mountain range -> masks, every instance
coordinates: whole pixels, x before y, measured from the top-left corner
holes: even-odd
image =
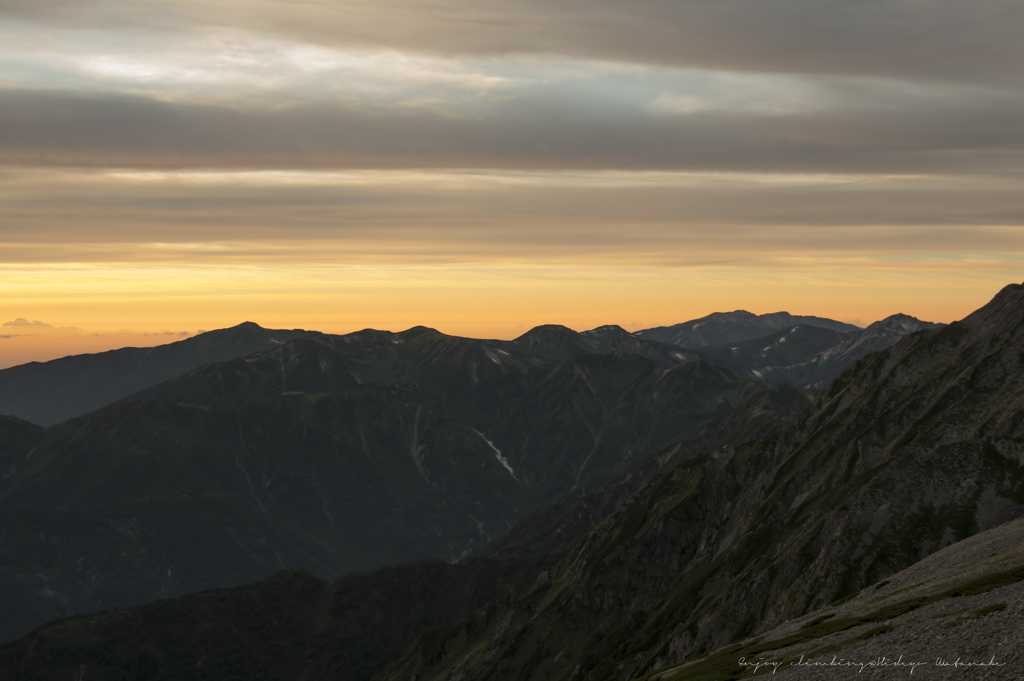
[[[101,353],[71,356],[46,362],[34,362],[0,370],[0,414],[15,416],[44,426],[50,426],[101,407],[202,365],[260,352],[282,344],[307,333],[301,330],[269,330],[250,322],[227,329],[207,332],[184,340],[151,348],[124,348]]]
[[[923,321],[907,315],[897,314],[874,323],[862,330],[842,333],[826,328],[807,325],[788,327],[765,337],[747,341],[729,342],[723,345],[699,348],[695,352],[701,360],[727,368],[735,374],[775,385],[785,382],[807,389],[822,389],[851,364],[870,354],[890,347],[904,336],[921,330],[935,328],[942,325]]]
[[[781,312],[758,315],[742,310],[731,312],[716,312],[701,318],[666,327],[658,327],[637,331],[636,335],[685,348],[692,349],[755,339],[770,335],[774,332],[800,325],[826,329],[839,333],[857,332],[860,328],[851,324],[814,316],[791,315],[787,312]]]
[[[399,334],[369,330],[340,337],[308,332],[269,349],[188,369],[119,401],[47,429],[13,418],[0,418],[0,514],[0,603],[14,616],[1,637],[9,639],[52,617],[64,616],[0,647],[0,679],[131,678],[422,680],[737,679],[749,674],[736,660],[882,652],[897,639],[931,655],[930,638],[953,628],[963,636],[946,654],[1012,656],[1011,630],[1024,563],[1018,547],[1024,504],[1024,286],[1010,285],[968,318],[944,327],[897,315],[862,330],[773,315],[712,314],[721,342],[689,348],[609,326],[578,334],[562,326],[537,327],[514,341],[465,340],[419,326]],[[751,324],[784,324],[758,337],[739,338]],[[803,668],[785,671],[795,678],[833,678]],[[999,667],[992,678],[1016,678],[1016,669]],[[163,600],[90,614],[72,613]]]
[[[18,443],[4,459],[9,471],[0,483],[0,511],[8,520],[0,529],[0,603],[11,615],[0,624],[0,636],[9,638],[53,617],[249,582],[284,568],[301,568],[323,578],[418,558],[458,559],[501,535],[526,513],[576,489],[585,490],[630,465],[654,457],[669,444],[714,438],[733,445],[789,423],[811,402],[797,390],[777,390],[692,359],[676,348],[632,336],[615,326],[580,335],[563,328],[539,329],[520,343],[456,338],[419,326],[402,333],[367,331],[342,336],[309,334],[263,352],[195,369],[133,396],[45,430],[13,419],[8,426]],[[628,353],[584,354],[614,349],[620,342],[653,358]],[[727,429],[731,415],[760,410]]]
[[[860,360],[830,384],[812,413],[788,430],[734,450],[693,458],[638,491],[601,525],[579,542],[545,578],[507,593],[460,623],[422,637],[382,679],[633,679],[698,658],[849,596],[960,540],[1022,515],[1024,502],[1024,286],[1011,285],[986,306],[958,323],[909,335],[892,347]],[[734,678],[744,671],[734,665],[728,674],[710,678]]]

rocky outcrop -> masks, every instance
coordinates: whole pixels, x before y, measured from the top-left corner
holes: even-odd
[[[724,672],[769,672],[793,681],[829,681],[853,673],[887,674],[884,678],[904,677],[913,672],[913,678],[933,679],[962,678],[966,672],[988,679],[1018,679],[1024,660],[1024,632],[1018,625],[1024,615],[1024,519],[1019,519],[951,545],[891,577],[866,588],[853,597],[788,622],[764,634],[732,644],[705,657],[672,668],[659,670],[654,678],[694,681],[724,678]]]

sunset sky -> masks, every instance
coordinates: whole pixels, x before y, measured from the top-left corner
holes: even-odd
[[[864,325],[899,311],[940,323],[960,319],[1024,273],[1024,3],[1014,0],[365,0],[295,2],[278,0],[0,0],[0,367],[74,353],[165,342],[250,320],[268,327],[344,332],[370,327],[398,330],[421,324],[459,335],[511,338],[540,323],[561,323],[580,330],[614,322],[632,331],[734,309],[827,316]]]

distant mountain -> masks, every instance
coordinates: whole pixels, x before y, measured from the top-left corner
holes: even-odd
[[[713,313],[705,317],[666,327],[659,327],[637,331],[635,335],[684,348],[693,349],[756,339],[793,326],[802,325],[827,329],[840,333],[859,331],[859,327],[830,319],[811,316],[792,315],[787,312],[781,312],[758,315],[742,310],[724,313]]]
[[[726,444],[792,423],[810,401],[798,391],[776,390],[693,360],[667,368],[636,354],[578,355],[567,361],[548,358],[563,352],[535,343],[525,351],[514,342],[457,338],[421,327],[398,333],[367,331],[341,336],[313,334],[257,354],[201,367],[136,395],[39,433],[33,454],[16,461],[0,499],[0,610],[15,614],[0,622],[0,637],[10,637],[52,617],[251,581],[285,567],[303,568],[322,577],[425,556],[454,560],[504,534],[523,514],[570,490],[593,488],[615,472],[656,455],[669,444],[719,434]],[[751,427],[718,428],[738,412],[751,413]],[[668,362],[659,343],[637,339]]]
[[[796,366],[789,370],[793,377],[801,376],[802,380],[798,379],[796,383],[802,387],[822,389],[850,365],[868,355],[891,347],[903,336],[924,330],[937,328],[944,325],[924,321],[902,314],[897,314],[876,322],[837,345],[816,355],[802,364]]]
[[[727,368],[745,370],[769,367],[784,367],[801,363],[850,339],[859,335],[860,331],[840,332],[830,329],[806,325],[796,325],[753,340],[732,342],[722,345],[703,347],[696,352],[701,359]]]
[[[636,336],[616,325],[607,325],[579,333],[561,325],[542,325],[534,328],[513,341],[513,345],[526,352],[535,353],[546,358],[566,360],[584,355],[623,352],[644,357],[665,368],[674,366],[684,361],[698,358],[695,354],[682,351],[675,345]]]
[[[71,356],[42,363],[35,362],[0,370],[0,413],[14,416],[45,426],[50,426],[81,415],[200,366],[264,351],[309,333],[301,330],[268,330],[249,321],[232,328],[208,332],[180,341],[150,348],[124,348],[101,353]]]
[[[646,358],[665,370],[697,357],[674,346],[632,336],[618,326],[608,326],[580,333],[562,326],[539,326],[513,341],[484,340],[450,336],[424,326],[400,332],[365,330],[345,335],[313,334],[256,357],[246,357],[205,366],[131,396],[131,399],[164,399],[204,404],[224,398],[288,392],[333,392],[365,383],[389,384],[414,383],[438,392],[486,400],[516,398],[525,383],[556,368],[565,361],[578,357],[619,352]]]
[[[786,382],[805,389],[823,389],[837,376],[856,361],[870,354],[889,348],[905,335],[943,325],[922,321],[908,315],[896,314],[857,332],[829,336],[834,332],[802,326],[784,330],[754,341],[700,349],[697,353],[703,360],[725,367],[737,375],[751,378],[775,385]],[[828,345],[831,338],[837,341],[832,345]]]
[[[1024,364],[1024,285],[1011,285],[964,321],[905,336],[893,346],[857,361],[830,384],[813,412],[790,429],[746,446],[688,459],[668,475],[656,477],[569,551],[544,580],[510,591],[460,623],[424,635],[381,679],[536,680],[626,680],[664,671],[675,675],[677,666],[858,593],[943,548],[1024,514]],[[729,679],[741,675],[734,649],[712,669],[688,667],[677,678]],[[819,620],[800,635],[810,639],[831,626]],[[1002,577],[1019,582],[1024,573],[1018,570]]]

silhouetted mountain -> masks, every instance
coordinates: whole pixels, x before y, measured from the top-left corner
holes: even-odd
[[[691,360],[668,370],[643,357],[623,353],[579,356],[564,364],[510,343],[458,338],[420,327],[396,334],[368,331],[342,336],[311,335],[259,354],[203,367],[120,402],[48,429],[0,494],[0,511],[8,520],[0,530],[0,606],[16,615],[0,624],[0,635],[8,637],[55,616],[252,581],[284,567],[303,568],[323,577],[421,557],[455,559],[501,535],[522,515],[573,487],[591,485],[674,442],[698,438],[738,410],[756,402],[764,407],[763,427],[779,428],[809,403],[799,392],[777,392],[778,401],[763,400],[772,389]],[[733,445],[752,431],[734,427],[725,437]]]
[[[561,362],[520,351],[508,342],[483,340],[449,336],[425,327],[416,327],[402,332],[367,330],[339,336],[314,333],[268,352],[202,367],[132,396],[132,400],[159,399],[200,404],[207,404],[228,398],[278,394],[284,392],[335,392],[363,384],[415,384],[431,392],[459,402],[462,408],[477,409],[479,418],[486,418],[486,413],[497,412],[519,396],[525,385],[542,377]]]
[[[645,358],[665,369],[695,358],[677,347],[635,337],[619,327],[607,326],[580,334],[565,327],[550,325],[533,329],[512,342],[452,337],[422,326],[395,333],[370,329],[342,336],[313,334],[261,355],[208,365],[133,395],[131,399],[164,399],[203,404],[230,397],[250,396],[291,391],[332,392],[365,383],[391,384],[412,382],[438,393],[475,403],[484,401],[489,411],[501,411],[495,400],[504,403],[519,396],[524,386],[550,372],[566,360],[587,355],[622,352]]]
[[[1024,503],[1024,286],[1011,284],[982,309],[958,323],[905,336],[891,348],[861,359],[832,382],[813,413],[791,429],[751,445],[687,460],[670,474],[655,478],[569,552],[546,580],[513,590],[454,626],[422,636],[406,656],[381,678],[390,679],[583,679],[630,679],[701,656],[860,591],[955,542],[1022,515]],[[734,657],[719,678],[741,674]]]
[[[536,327],[514,340],[512,344],[524,351],[550,359],[566,360],[585,355],[624,352],[647,358],[664,368],[672,367],[684,361],[697,358],[695,354],[682,351],[676,346],[636,336],[615,325],[608,325],[579,333],[560,325],[544,325]]]
[[[45,426],[53,425],[94,410],[200,366],[264,351],[287,342],[308,332],[300,330],[268,330],[249,321],[232,328],[208,332],[180,341],[150,348],[124,348],[101,353],[71,356],[46,362],[35,362],[0,370],[0,414],[8,414]]]
[[[781,312],[758,315],[742,310],[724,313],[714,313],[702,318],[666,327],[659,327],[638,331],[635,335],[686,348],[693,349],[761,338],[774,332],[798,325],[810,326],[828,329],[840,333],[859,331],[859,327],[829,319],[812,316],[791,315],[786,312]]]

